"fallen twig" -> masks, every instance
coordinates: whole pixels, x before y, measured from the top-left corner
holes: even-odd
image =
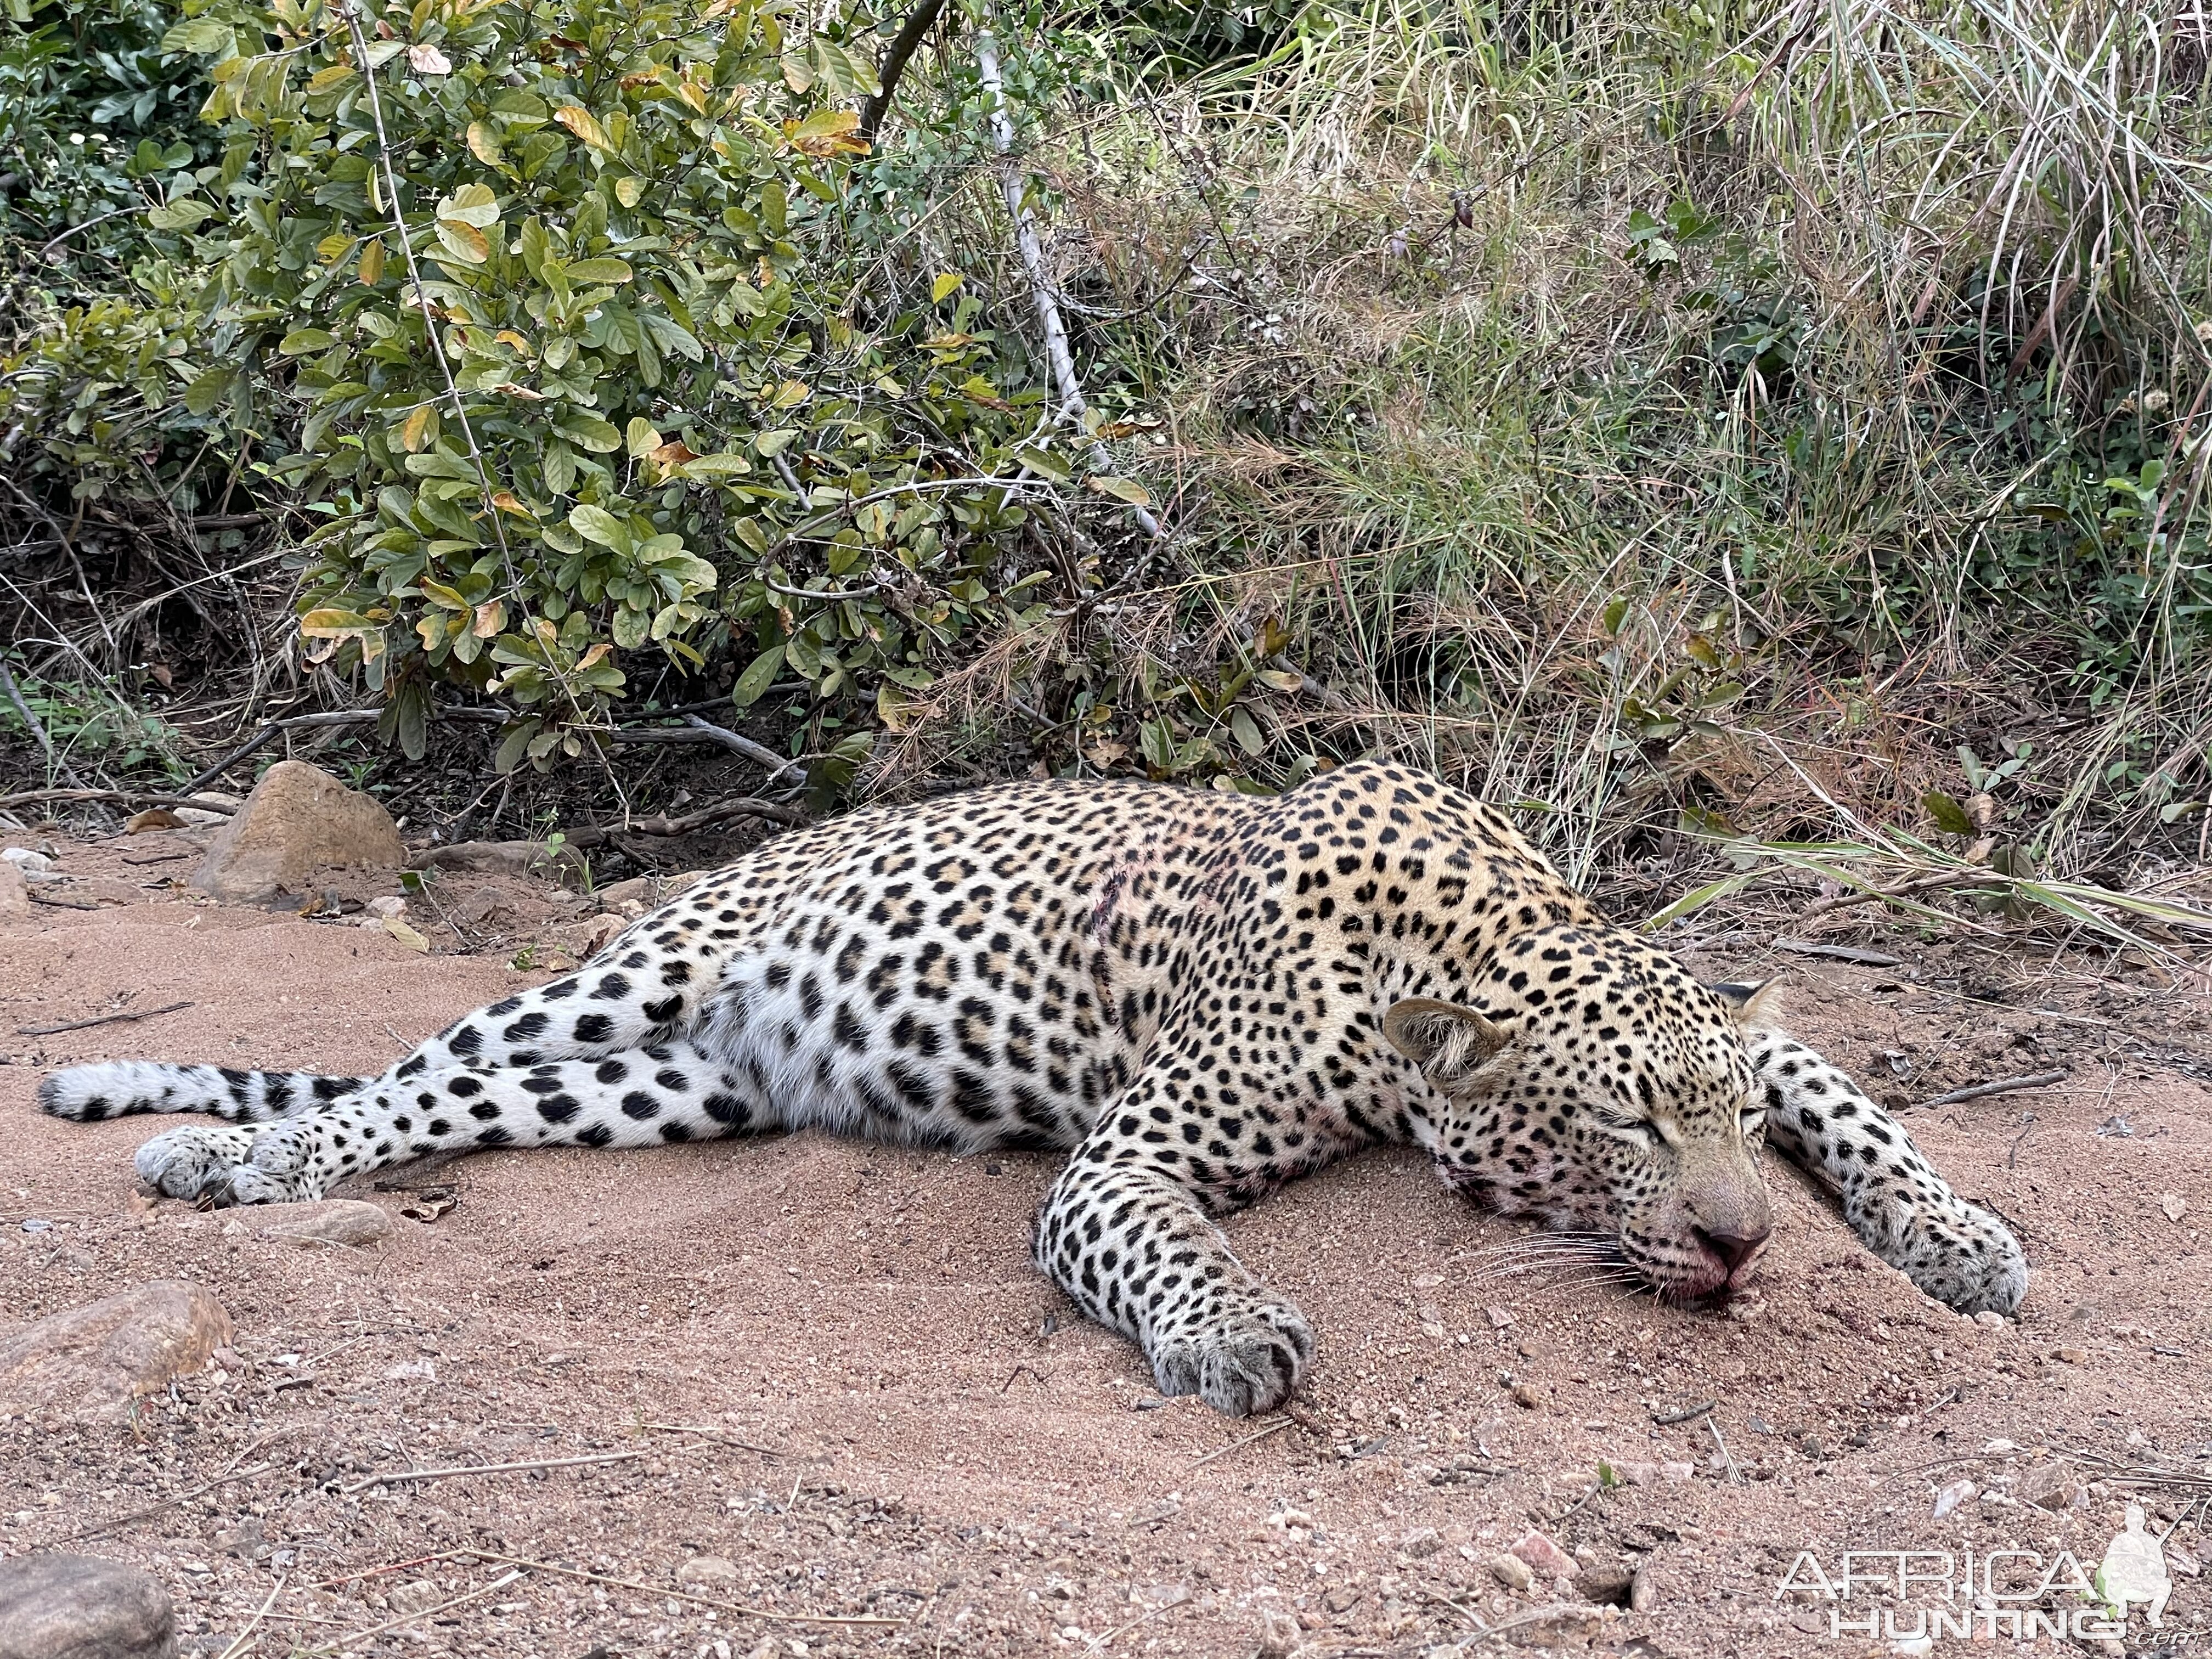
[[[433,1607],[414,1613],[404,1613],[370,1629],[339,1638],[336,1645],[341,1649],[354,1648],[377,1636],[411,1622],[426,1620],[453,1608],[483,1598],[515,1583],[526,1576],[523,1570],[510,1571],[495,1580]]]
[[[754,740],[708,721],[696,714],[683,716],[687,726],[704,734],[708,739],[769,769],[768,783],[774,784],[787,773],[804,769],[799,762],[780,755]],[[839,594],[838,598],[856,597]]]
[[[222,1653],[220,1659],[239,1659],[250,1644],[254,1632],[267,1616],[285,1584],[287,1575],[280,1573],[268,1597],[241,1629],[238,1636]]]
[[[1285,1417],[1255,1433],[1220,1447],[1197,1458],[1189,1467],[1194,1469],[1269,1437],[1291,1425],[1293,1419]]]
[[[102,1015],[46,1025],[15,1027],[15,1034],[25,1036],[44,1036],[94,1027],[114,1023],[133,1022],[170,1013],[195,1006],[192,1000],[185,1000],[155,1008],[139,1010],[119,1010]]]
[[[427,1482],[450,1477],[604,1464],[634,1460],[648,1455],[647,1450],[641,1449],[611,1453],[486,1465],[453,1466],[436,1468],[381,1473],[338,1489],[341,1495],[351,1495],[379,1485]]]
[[[1692,1421],[1713,1411],[1717,1405],[1717,1401],[1710,1399],[1693,1406],[1676,1410],[1653,1413],[1651,1419],[1656,1425],[1668,1426]]]
[[[24,699],[12,674],[4,660],[0,660],[0,692],[3,692],[46,757],[49,765],[60,773],[73,788],[83,789],[82,781],[56,750],[44,726]]]
[[[2002,884],[2002,878],[1993,872],[1963,869],[1942,871],[1917,878],[1886,888],[1868,888],[1814,900],[1801,915],[1802,921],[1863,904],[1907,899],[1917,894],[1946,888],[1978,889]]]
[[[101,908],[96,901],[64,897],[32,890],[27,896],[31,902],[53,908],[61,908],[83,911],[94,911]]]
[[[726,1431],[714,1426],[659,1423],[649,1423],[639,1425],[641,1429],[653,1431],[687,1433],[715,1437],[720,1443],[733,1446],[773,1458],[780,1458],[786,1455],[783,1451],[737,1438]]]
[[[35,790],[0,796],[0,809],[49,802],[89,802],[198,809],[225,816],[234,815],[238,809],[234,805],[187,796],[116,790],[81,788]]]
[[[1964,1087],[1912,1104],[1908,1109],[1921,1109],[1965,1102],[2005,1093],[2050,1086],[2063,1081],[2069,1074],[2063,1070],[2055,1069],[2047,1072],[1990,1081]]]
[[[557,1574],[585,1581],[613,1586],[770,1621],[795,1624],[847,1626],[896,1627],[910,1621],[873,1615],[813,1615],[789,1613],[701,1595],[636,1581],[622,1579],[557,1565],[471,1548],[465,1552],[479,1559]]]
[[[1716,1418],[1708,1417],[1705,1423],[1719,1449],[1729,1474],[1729,1485],[1742,1485],[1742,1480],[1722,1433]]]
[[[1847,946],[1829,945],[1790,939],[1778,939],[1771,941],[1773,948],[1798,954],[1820,957],[1869,967],[1895,967],[1903,965],[1903,959],[1885,953]]]
[[[244,1468],[238,1467],[246,1457],[281,1439],[289,1437],[299,1431],[289,1426],[258,1438],[239,1453],[231,1466],[210,1480],[134,1511],[61,1536],[43,1547],[51,1548],[95,1536],[149,1517],[179,1503],[186,1502],[225,1485],[267,1473],[275,1466],[264,1463]]]
[[[1184,1604],[1194,1598],[1187,1594],[1153,1607],[1137,1616],[1091,1638],[1085,1650],[1086,1658],[1099,1652],[1115,1638],[1143,1624],[1161,1613]]]

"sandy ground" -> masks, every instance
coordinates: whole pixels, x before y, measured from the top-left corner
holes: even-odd
[[[809,1136],[628,1152],[514,1152],[386,1174],[349,1194],[416,1212],[384,1247],[310,1252],[258,1239],[243,1220],[135,1198],[127,1158],[160,1120],[65,1126],[36,1115],[31,1091],[49,1066],[121,1055],[373,1071],[467,1007],[544,978],[591,926],[574,902],[539,884],[443,878],[437,897],[474,945],[416,902],[433,955],[356,923],[210,905],[179,891],[180,836],[60,848],[71,882],[0,938],[0,1329],[156,1277],[187,1277],[212,1289],[237,1322],[235,1349],[148,1406],[136,1431],[0,1427],[0,1553],[68,1546],[145,1565],[176,1595],[190,1654],[223,1655],[264,1606],[245,1652],[433,1652],[591,1659],[650,1655],[1424,1653],[1454,1645],[1668,1656],[1907,1653],[1863,1620],[1968,1606],[1923,1585],[1810,1598],[1802,1551],[1834,1577],[1843,1551],[2072,1551],[2092,1571],[2124,1522],[2130,1468],[2169,1471],[2138,1491],[2174,1586],[2160,1632],[2130,1618],[2125,1652],[2212,1653],[2212,1516],[2211,1042],[2203,998],[1907,944],[1887,969],[1769,956],[1742,939],[1702,965],[1794,976],[1799,1034],[1901,1098],[2060,1066],[2063,1085],[1911,1114],[1912,1133],[1961,1190],[2015,1221],[2035,1270],[2018,1322],[1966,1321],[1871,1260],[1817,1197],[1777,1165],[1778,1237],[1752,1296],[1723,1316],[1673,1310],[1615,1287],[1501,1273],[1492,1253],[1519,1230],[1468,1211],[1406,1154],[1368,1157],[1285,1192],[1231,1224],[1239,1252],[1314,1317],[1322,1346],[1297,1411],[1242,1425],[1156,1394],[1134,1349],[1080,1321],[1028,1264],[1025,1241],[1051,1161],[899,1152]],[[1536,1527],[1596,1572],[1509,1589],[1489,1563]],[[617,1454],[623,1460],[395,1484],[379,1474]],[[106,1012],[124,998],[162,1017],[40,1037],[16,1030]],[[1588,1597],[1638,1569],[1650,1605],[1589,1613]],[[1988,1634],[1936,1651],[2014,1652]],[[2081,1607],[2056,1588],[2015,1606]],[[1994,1589],[2024,1591],[2010,1557]]]

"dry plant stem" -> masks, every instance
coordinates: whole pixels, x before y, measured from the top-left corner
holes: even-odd
[[[31,791],[0,796],[0,808],[45,803],[95,802],[147,806],[189,807],[227,816],[234,815],[238,809],[230,805],[176,795],[147,793],[137,792],[82,788]]]
[[[270,1594],[258,1610],[252,1615],[237,1637],[223,1651],[221,1659],[238,1659],[251,1644],[254,1632],[267,1616],[284,1587],[288,1575],[280,1573]]]
[[[889,1628],[902,1626],[909,1621],[871,1615],[849,1616],[794,1614],[697,1595],[685,1591],[598,1574],[544,1562],[471,1548],[465,1552],[478,1559],[564,1576],[588,1582],[617,1587],[774,1622],[804,1625]]]
[[[941,12],[944,0],[921,0],[902,25],[887,49],[878,75],[879,91],[863,104],[858,132],[872,144],[893,103],[897,84],[909,59]]]
[[[265,1463],[243,1468],[237,1467],[246,1456],[295,1432],[288,1428],[261,1437],[240,1452],[229,1468],[206,1482],[150,1505],[66,1534],[54,1540],[50,1547],[94,1537],[150,1517],[179,1504],[187,1502],[227,1484],[266,1474],[275,1466]]]
[[[91,1028],[115,1023],[134,1022],[173,1012],[196,1006],[188,1000],[147,1010],[121,1010],[97,1016],[51,1024],[15,1027],[15,1035],[43,1036]]]
[[[1920,1109],[1960,1103],[2010,1092],[2048,1087],[2063,1081],[2069,1074],[2063,1070],[2052,1070],[2042,1073],[1990,1081],[1960,1088],[1915,1103],[1908,1109]]]
[[[1054,376],[1064,416],[1079,422],[1087,408],[1074,368],[1066,331],[1030,210],[1025,204],[1022,176],[1012,160],[1015,131],[1006,112],[998,47],[994,30],[995,9],[986,8],[986,26],[975,33],[975,54],[982,85],[992,99],[989,122],[1001,192],[1015,229],[1018,251],[1030,286],[1042,330],[1046,356]],[[1161,534],[1158,520],[1145,507],[1132,507],[1132,514],[1148,538]],[[1103,466],[1106,460],[1103,445],[1092,446],[1092,465]]]
[[[647,1431],[683,1433],[714,1437],[718,1444],[732,1446],[772,1458],[780,1458],[786,1455],[783,1451],[737,1438],[726,1431],[714,1426],[661,1423],[650,1423],[639,1425]]]
[[[1292,1419],[1286,1417],[1250,1435],[1228,1443],[1202,1455],[1194,1461],[1190,1467],[1195,1469],[1269,1437],[1291,1425]]]
[[[0,687],[46,757],[49,765],[65,780],[72,788],[82,789],[86,787],[82,781],[57,751],[46,729],[23,697],[13,675],[4,661],[0,661]]]
[[[1974,888],[1996,884],[1998,879],[1993,873],[1971,870],[1944,871],[1882,889],[1869,889],[1815,900],[1801,914],[1803,921],[1865,903],[1885,902],[1942,888]]]
[[[784,757],[751,739],[708,721],[695,714],[684,716],[686,725],[708,736],[713,742],[769,769],[766,784],[774,785],[787,774],[802,769],[799,763]]]
[[[403,1614],[370,1629],[339,1638],[336,1645],[342,1650],[356,1647],[375,1637],[413,1621],[427,1620],[452,1608],[481,1599],[517,1582],[526,1575],[524,1570],[514,1570],[486,1584],[418,1613]]]
[[[453,1477],[607,1464],[635,1460],[648,1455],[644,1449],[638,1449],[605,1454],[476,1466],[453,1466],[429,1469],[399,1471],[380,1474],[339,1489],[342,1495],[352,1495],[377,1486],[428,1482]]]

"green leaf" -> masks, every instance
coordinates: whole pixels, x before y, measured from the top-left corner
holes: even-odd
[[[496,197],[489,187],[480,183],[469,183],[439,202],[436,216],[441,220],[466,224],[479,228],[486,228],[499,222],[501,216]]]
[[[210,413],[230,391],[237,371],[228,365],[215,365],[203,371],[188,386],[184,394],[184,402],[187,411],[197,416],[204,416]]]
[[[776,429],[756,434],[753,441],[753,447],[757,453],[765,458],[772,458],[782,453],[799,434],[795,429]]]
[[[161,45],[161,52],[206,55],[227,52],[234,47],[234,36],[231,25],[216,17],[200,17],[175,24],[165,33]]]
[[[561,420],[562,430],[586,449],[600,453],[611,453],[623,447],[623,434],[610,422],[595,417],[573,413]]]
[[[1030,445],[1021,445],[1013,451],[1014,459],[1036,474],[1054,482],[1066,482],[1070,475],[1070,470],[1065,459]]]
[[[189,232],[195,229],[215,212],[212,205],[204,200],[187,198],[149,209],[146,216],[149,225],[158,230]]]
[[[629,422],[626,434],[626,453],[633,459],[643,457],[660,447],[663,441],[662,434],[641,416],[633,416]]]
[[[633,268],[622,259],[611,258],[592,258],[570,263],[566,267],[566,273],[572,284],[605,284],[619,285],[630,282],[634,276]]]
[[[327,331],[315,328],[295,329],[285,336],[279,348],[283,355],[299,356],[325,349],[336,343],[336,337]]]
[[[964,283],[964,276],[959,273],[948,272],[938,275],[933,282],[931,296],[933,303],[939,303]]]
[[[586,503],[577,505],[568,515],[570,526],[589,540],[626,555],[632,550],[634,541],[627,525],[614,514],[599,507]]]
[[[757,655],[739,677],[732,693],[732,702],[739,708],[750,707],[769,690],[784,665],[785,648],[780,644],[769,647]]]
[[[1085,480],[1090,489],[1139,507],[1150,507],[1152,499],[1144,486],[1135,481],[1120,477],[1093,474]]]
[[[645,643],[648,636],[651,618],[646,611],[624,607],[614,612],[611,630],[616,644],[625,649],[635,648]]]
[[[1966,808],[1953,797],[1941,791],[1930,791],[1923,796],[1922,804],[1938,827],[1948,833],[1965,836],[1975,833],[1976,825]]]

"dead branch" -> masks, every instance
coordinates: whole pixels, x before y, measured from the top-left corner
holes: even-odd
[[[1965,1087],[1917,1103],[1907,1109],[1921,1109],[1956,1103],[2005,1093],[2047,1087],[2063,1081],[2068,1074],[2064,1070],[2055,1070],[1990,1081]]]
[[[121,1010],[97,1016],[52,1024],[15,1027],[14,1034],[26,1036],[45,1036],[90,1028],[114,1023],[134,1022],[176,1012],[195,1006],[188,999],[156,1008],[140,1010]]]
[[[133,805],[197,809],[224,816],[235,814],[235,805],[186,796],[102,789],[50,789],[17,793],[0,797],[0,809],[50,802],[96,802]]]

